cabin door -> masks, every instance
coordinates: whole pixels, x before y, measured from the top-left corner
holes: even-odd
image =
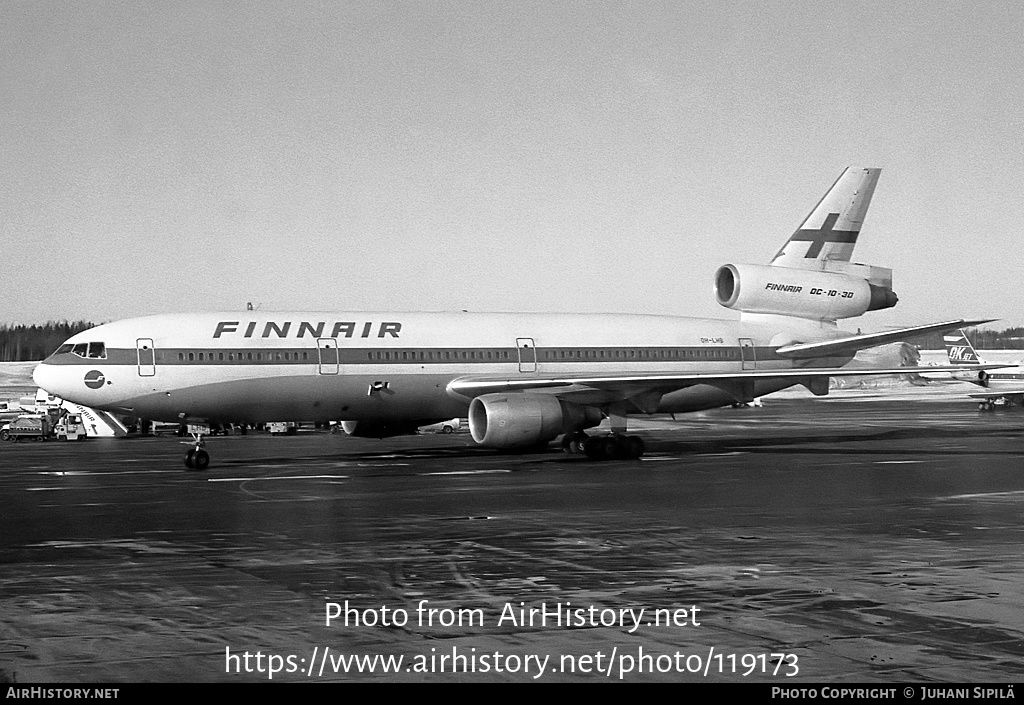
[[[324,375],[337,375],[339,372],[339,354],[337,342],[334,338],[318,338],[319,374]]]
[[[148,338],[139,338],[137,341],[137,351],[138,373],[142,377],[155,376],[155,353],[153,340]]]
[[[518,356],[519,371],[525,373],[532,373],[537,371],[537,359],[535,346],[533,338],[516,338],[516,344]]]
[[[751,338],[740,338],[739,343],[742,360],[742,370],[752,370],[756,369],[756,349]]]

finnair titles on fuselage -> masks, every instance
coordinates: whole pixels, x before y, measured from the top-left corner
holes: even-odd
[[[314,338],[325,337],[325,328],[331,331],[326,337],[337,338],[353,338],[356,334],[357,328],[361,330],[359,338],[369,338],[374,331],[379,339],[388,336],[398,337],[401,327],[400,322],[382,322],[378,324],[369,320],[361,323],[354,321],[336,321],[328,329],[325,321],[316,322],[300,321],[295,327],[294,337],[299,338],[307,337]],[[261,337],[266,338],[272,337],[287,338],[293,326],[293,321],[268,321],[263,324]],[[230,334],[238,333],[241,321],[219,321],[212,337],[217,338]],[[243,338],[254,338],[261,325],[256,320],[245,323]]]
[[[311,422],[340,421],[354,435],[385,437],[456,416],[468,416],[473,440],[487,447],[508,448],[542,445],[563,435],[562,448],[594,457],[639,457],[644,441],[625,432],[628,415],[691,411],[742,402],[797,384],[825,395],[830,374],[882,374],[899,370],[840,370],[860,349],[967,324],[962,320],[862,336],[839,331],[836,321],[896,305],[889,269],[852,263],[850,259],[880,170],[849,168],[841,176],[768,265],[723,265],[714,276],[714,293],[721,306],[740,312],[739,321],[619,314],[559,314],[383,312],[296,312],[157,315],[105,324],[72,337],[33,372],[39,386],[74,402],[151,419],[192,423],[248,423],[282,420]],[[209,460],[200,438],[185,460],[190,467],[205,467]],[[587,435],[606,418],[611,420],[611,434]]]

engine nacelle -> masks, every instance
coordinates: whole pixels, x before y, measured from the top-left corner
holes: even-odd
[[[495,393],[474,398],[469,408],[469,424],[473,440],[486,447],[503,448],[525,447],[548,442],[562,434],[600,425],[602,416],[599,410],[561,401],[550,395],[522,393],[499,394]]]
[[[815,320],[827,320],[831,321],[859,316],[868,311],[893,307],[897,302],[896,294],[887,286],[875,285],[862,278],[837,272],[758,265],[738,265],[728,264],[719,268],[715,275],[714,290],[718,303],[728,308],[748,313],[776,314]]]
[[[356,437],[371,438],[384,438],[402,435],[414,435],[421,424],[415,423],[402,423],[354,420],[340,422],[346,434]]]

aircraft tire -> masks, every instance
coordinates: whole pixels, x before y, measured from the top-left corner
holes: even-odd
[[[604,457],[603,452],[603,438],[599,437],[588,437],[583,443],[582,445],[584,453],[588,458],[595,459],[601,459]]]
[[[571,452],[578,454],[585,454],[584,448],[586,441],[590,439],[586,433],[582,432],[577,433],[570,445]]]
[[[583,444],[583,450],[587,457],[597,460],[636,459],[644,453],[644,442],[639,436],[620,437],[614,436],[603,436],[601,437],[589,437]]]
[[[205,450],[200,449],[195,451],[193,459],[194,468],[201,471],[206,469],[209,465],[210,461],[210,456]]]
[[[616,438],[612,437],[608,437],[600,440],[599,450],[601,459],[610,460],[620,458],[624,456],[624,448],[622,443]]]
[[[627,457],[630,459],[638,459],[645,453],[645,444],[642,438],[635,436],[629,436],[624,439]]]
[[[584,447],[589,438],[585,432],[579,432],[571,432],[564,435],[561,443],[563,451],[570,454],[585,454]]]

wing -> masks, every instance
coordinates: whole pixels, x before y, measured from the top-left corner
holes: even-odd
[[[550,393],[564,400],[584,404],[605,404],[620,401],[632,401],[641,409],[651,414],[661,396],[669,392],[698,384],[706,384],[720,388],[741,400],[752,398],[752,381],[788,381],[805,386],[816,395],[827,394],[829,377],[872,376],[891,374],[912,374],[923,368],[905,367],[856,369],[832,367],[742,371],[711,373],[626,375],[618,376],[576,376],[522,379],[473,377],[454,380],[447,387],[451,393],[470,398],[491,393],[533,391]],[[952,371],[960,369],[954,366],[928,367],[927,371]]]
[[[653,413],[662,397],[671,391],[699,384],[709,384],[729,393],[738,401],[750,401],[754,394],[754,381],[789,381],[794,384],[801,384],[818,396],[827,395],[829,377],[860,377],[875,375],[963,371],[963,367],[949,366],[875,368],[811,367],[691,373],[596,375],[559,375],[547,377],[462,377],[449,383],[447,390],[454,395],[470,399],[491,393],[530,391],[549,393],[565,401],[588,405],[604,405],[627,402],[646,413]],[[788,345],[778,349],[779,356],[786,349],[788,357],[795,359],[818,358],[852,353],[857,350],[934,332],[975,325],[984,322],[959,320],[863,335],[856,335],[829,341]],[[972,369],[997,368],[997,365],[982,365]]]
[[[628,401],[645,413],[653,413],[664,394],[698,384],[715,386],[744,402],[753,398],[753,383],[759,381],[786,381],[804,386],[817,396],[827,394],[829,377],[872,376],[891,374],[913,374],[920,369],[913,367],[876,368],[815,367],[813,366],[779,369],[742,370],[730,372],[681,373],[594,376],[590,375],[511,378],[507,377],[464,377],[451,381],[446,389],[454,395],[471,398],[487,394],[532,391],[553,394],[561,399],[587,405],[602,405]],[[977,323],[960,320],[872,334],[854,336],[826,342],[786,346],[792,358],[819,357],[851,352],[931,332],[953,329]],[[951,372],[963,369],[956,366],[934,366],[926,368],[928,372]],[[976,368],[995,368],[999,365],[989,365]]]
[[[967,396],[971,398],[992,399],[1007,397],[1011,397],[1015,398],[1024,396],[1024,389],[1020,389],[1016,390],[1007,390],[995,392],[973,393]]]
[[[776,351],[779,356],[794,359],[803,359],[821,357],[831,357],[927,334],[957,328],[973,326],[988,322],[995,319],[972,321],[960,320],[892,330],[879,333],[865,334],[819,342],[793,344],[781,347]]]

